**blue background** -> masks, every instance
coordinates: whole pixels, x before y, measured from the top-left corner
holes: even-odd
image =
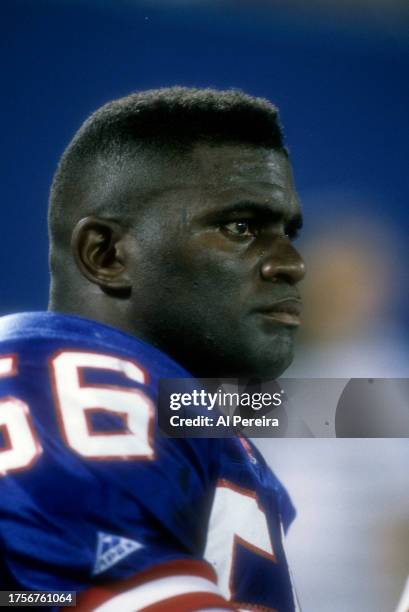
[[[346,209],[358,206],[360,214],[386,219],[398,244],[404,245],[408,215],[408,103],[409,45],[406,37],[407,15],[350,14],[316,10],[305,13],[267,3],[150,2],[42,1],[2,0],[0,41],[2,62],[1,130],[2,150],[2,207],[0,313],[46,308],[48,287],[46,209],[49,185],[60,154],[84,118],[103,102],[139,89],[176,84],[200,86],[239,87],[252,94],[266,96],[280,107],[299,192],[306,205],[307,228],[314,218],[330,218],[341,204]],[[400,270],[401,298],[395,307],[401,322],[406,320],[406,265]],[[402,255],[406,264],[407,251]]]

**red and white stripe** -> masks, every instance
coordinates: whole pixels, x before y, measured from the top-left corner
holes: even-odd
[[[211,567],[203,561],[191,560],[179,560],[160,565],[150,570],[145,571],[130,579],[91,589],[79,595],[77,599],[77,612],[149,612],[200,612],[206,611],[217,612],[224,612],[230,610],[238,610],[235,606],[225,600],[216,584],[216,577]]]

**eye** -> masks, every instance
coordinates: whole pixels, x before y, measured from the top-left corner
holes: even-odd
[[[297,230],[291,231],[286,231],[285,236],[288,237],[291,242],[292,242],[296,241],[299,236],[299,232]]]
[[[285,231],[285,236],[287,236],[291,242],[296,241],[299,237],[301,227],[287,227]]]
[[[242,237],[251,237],[255,236],[256,232],[253,224],[248,220],[238,220],[221,225],[222,229],[227,233],[233,236]]]

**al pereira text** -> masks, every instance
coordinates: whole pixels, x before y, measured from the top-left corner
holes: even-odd
[[[238,415],[220,415],[217,419],[207,416],[199,415],[193,418],[181,417],[178,415],[172,415],[170,418],[170,425],[173,427],[213,427],[218,428],[231,427],[275,427],[279,427],[279,420],[276,418],[272,418],[264,416],[260,417],[245,418]]]

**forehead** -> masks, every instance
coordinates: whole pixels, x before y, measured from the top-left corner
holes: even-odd
[[[201,183],[220,188],[227,188],[233,185],[240,186],[255,183],[259,186],[274,187],[284,189],[292,186],[292,176],[290,164],[286,155],[281,151],[262,147],[236,144],[212,145],[202,143],[195,146],[191,154],[195,174]]]
[[[287,214],[298,213],[299,203],[294,187],[291,165],[284,151],[241,144],[217,144],[197,143],[192,150],[183,154],[170,154],[166,151],[140,156],[137,161],[127,166],[125,183],[131,200],[145,201],[151,215],[155,213],[169,215],[171,210],[183,208],[185,218],[210,207],[222,207],[230,203],[247,201],[265,204],[273,202],[286,208]]]
[[[294,186],[291,165],[286,155],[283,151],[254,146],[242,145],[224,145],[214,146],[201,144],[196,146],[191,155],[196,188],[202,197],[197,201],[218,208],[231,205],[251,203],[264,205],[273,208],[275,212],[288,216],[299,214],[300,205]]]

